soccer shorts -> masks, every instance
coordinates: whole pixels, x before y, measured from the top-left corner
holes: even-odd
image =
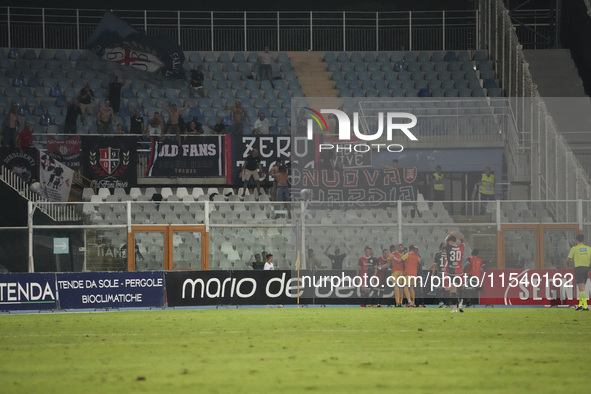
[[[258,182],[259,178],[258,170],[255,170],[253,171],[245,169],[243,175],[243,181],[248,181],[252,176],[254,180]]]
[[[393,271],[391,277],[394,278],[389,281],[391,287],[397,286],[397,283],[403,284],[403,282],[401,279],[399,282],[398,278],[404,276],[403,271]],[[402,287],[404,286],[400,286],[398,287]]]
[[[582,284],[586,283],[588,276],[589,271],[589,267],[581,266],[575,268],[574,274],[575,278],[575,283],[578,284]]]
[[[405,274],[407,287],[416,287],[416,276],[406,275]]]

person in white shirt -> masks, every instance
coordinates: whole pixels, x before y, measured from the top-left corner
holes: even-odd
[[[256,120],[254,124],[254,130],[253,130],[255,135],[268,135],[270,130],[270,125],[269,121],[265,118],[265,114],[263,112],[259,112],[259,119]]]
[[[267,256],[267,260],[264,265],[264,270],[274,270],[273,260],[273,256],[272,254],[268,254]]]

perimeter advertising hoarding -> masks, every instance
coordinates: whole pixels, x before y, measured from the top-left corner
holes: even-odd
[[[0,310],[48,310],[57,309],[57,301],[58,297],[56,287],[55,274],[51,273],[9,273],[5,274],[0,274]]]
[[[93,308],[149,307],[164,307],[164,283],[163,272],[159,271],[149,272],[96,272],[74,273],[56,273],[60,309]]]
[[[505,269],[503,270],[488,270],[482,283],[482,292],[480,296],[480,303],[488,305],[578,305],[578,292],[574,278],[574,269],[532,270],[517,270]],[[591,280],[587,279],[586,286],[587,295],[591,292]]]

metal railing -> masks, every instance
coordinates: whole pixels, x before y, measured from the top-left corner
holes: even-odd
[[[520,146],[517,152],[516,160],[518,167],[530,169],[527,179],[531,179],[531,198],[540,200],[587,199],[591,194],[591,183],[587,174],[561,134],[534,82],[523,52],[523,47],[518,40],[515,27],[512,23],[508,12],[501,0],[493,1],[481,0],[479,17],[482,30],[479,36],[482,41],[479,45],[488,50],[494,67],[506,96],[510,97],[509,103],[514,114],[519,135]]]
[[[355,267],[357,258],[367,244],[377,251],[396,243],[412,244],[420,247],[422,256],[428,260],[437,252],[439,244],[451,230],[464,234],[469,249],[478,248],[490,267],[495,267],[498,256],[498,238],[506,224],[519,224],[524,227],[505,233],[504,267],[533,268],[534,257],[546,267],[564,263],[563,255],[570,247],[575,231],[589,230],[591,201],[474,201],[414,202],[392,201],[318,202],[208,201],[190,202],[152,202],[48,203],[57,206],[71,206],[83,215],[84,220],[78,225],[40,225],[31,218],[29,225],[29,262],[44,262],[50,252],[42,248],[54,236],[68,236],[72,247],[81,247],[71,259],[85,262],[71,265],[93,270],[125,270],[123,250],[127,249],[128,235],[132,228],[139,232],[152,226],[178,226],[178,233],[172,244],[174,258],[196,266],[193,260],[200,258],[200,242],[206,242],[190,229],[185,229],[186,225],[203,225],[208,234],[210,269],[250,269],[247,262],[253,255],[264,250],[273,253],[284,269],[294,269],[297,249],[302,253],[302,266],[311,267],[306,255],[309,249],[316,251],[316,257],[324,261],[324,254],[338,246],[348,257],[346,266]],[[158,263],[163,251],[163,238],[156,239],[150,236],[140,241],[139,250],[146,258]],[[536,250],[537,240],[535,232],[540,231],[549,248]],[[464,206],[468,207],[463,214],[449,214]],[[559,221],[557,211],[569,213]],[[52,272],[51,266],[43,265],[44,269]],[[31,264],[29,271],[39,271]],[[536,257],[541,250],[545,254]]]
[[[26,200],[37,203],[40,210],[52,219],[58,222],[69,221],[75,221],[80,220],[80,216],[75,211],[73,207],[64,205],[54,204],[51,203],[38,193],[31,190],[28,182],[25,182],[20,176],[4,166],[1,166],[0,180],[17,192]]]
[[[478,33],[476,11],[472,10],[461,11],[343,12],[259,12],[132,10],[114,10],[113,13],[132,25],[137,30],[152,35],[166,34],[176,40],[185,51],[239,51],[262,50],[265,44],[275,51],[380,51],[405,50],[454,50],[475,49],[478,41]],[[50,8],[0,7],[0,47],[82,49],[102,18],[104,10],[93,10]]]

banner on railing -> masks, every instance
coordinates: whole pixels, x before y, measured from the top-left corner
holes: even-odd
[[[54,202],[67,202],[69,197],[73,179],[74,171],[58,161],[50,157],[47,153],[43,153],[40,158],[39,179],[41,186],[40,194],[49,201]]]
[[[210,177],[218,177],[224,175],[224,136],[183,136],[180,145],[175,138],[162,141],[153,141],[151,147],[150,159],[145,176],[150,177],[180,177],[187,178]]]
[[[60,309],[93,308],[149,307],[164,307],[164,283],[163,272],[86,272],[84,273],[57,273],[56,278],[59,295]]]
[[[260,159],[265,175],[260,182],[265,185],[269,184],[273,181],[268,175],[271,168],[280,161],[291,167],[296,165],[300,168],[314,166],[315,156],[313,148],[318,140],[308,140],[304,137],[276,136],[253,136],[235,135],[232,140],[232,183],[235,185],[241,185],[243,181],[239,177],[242,166],[247,157],[254,149],[258,150]]]
[[[578,301],[578,292],[574,278],[574,270],[570,269],[546,270],[517,270],[506,269],[502,270],[490,270],[485,274],[480,295],[480,303],[488,305],[576,305]],[[586,287],[587,294],[591,293],[591,280],[587,280]]]
[[[312,191],[314,201],[370,201],[374,202],[399,200],[406,201],[415,201],[417,196],[415,183],[418,175],[416,167],[406,167],[404,168],[393,168],[381,170],[375,169],[344,169],[338,170],[292,169],[292,187],[296,190],[307,189]]]
[[[39,150],[32,148],[21,149],[2,147],[0,150],[0,161],[4,167],[11,169],[12,173],[20,177],[23,182],[29,182],[35,179],[39,179],[38,174],[38,166],[37,168]]]
[[[58,299],[56,287],[55,274],[51,273],[37,273],[33,274],[27,273],[0,274],[0,310],[44,310],[57,309],[57,299]]]
[[[91,180],[90,188],[127,188],[135,186],[137,182],[137,163],[136,136],[82,136],[82,141],[83,159],[82,163],[84,176]]]
[[[60,138],[49,135],[47,138],[47,152],[50,157],[64,164],[75,171],[79,171],[81,168],[81,141],[80,136],[76,136]]]

